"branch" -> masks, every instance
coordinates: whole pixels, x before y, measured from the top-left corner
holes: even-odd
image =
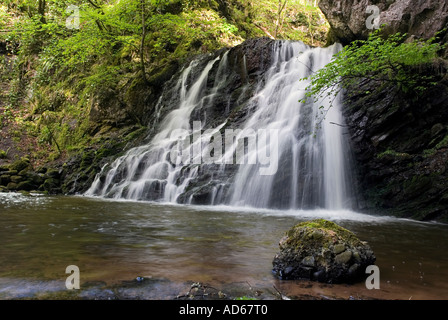
[[[270,38],[274,40],[275,40],[275,37],[272,36],[267,29],[255,23],[253,24],[260,29]]]
[[[284,1],[283,5],[281,4],[281,0],[279,0],[279,7],[277,19],[276,23],[275,38],[277,38],[278,34],[279,27],[280,23],[281,14],[283,11],[287,3],[287,0]]]
[[[91,0],[87,0],[91,5],[97,9],[101,9],[101,7],[92,1]]]

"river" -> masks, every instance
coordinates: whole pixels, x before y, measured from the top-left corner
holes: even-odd
[[[194,283],[206,284],[211,287],[237,291],[246,296],[257,295],[261,298],[272,299],[279,293],[291,298],[358,299],[448,299],[448,226],[436,223],[426,223],[388,217],[373,216],[347,211],[330,211],[322,210],[306,211],[296,210],[284,211],[217,206],[188,206],[129,201],[116,201],[76,196],[47,196],[10,193],[0,195],[0,299],[41,298],[57,299],[66,292],[65,281],[69,274],[65,273],[67,265],[79,266],[81,290],[76,290],[78,298],[88,299],[118,297],[153,299],[174,299],[185,292]],[[375,252],[380,273],[380,289],[368,290],[364,283],[349,285],[322,284],[305,281],[282,281],[274,277],[271,271],[273,258],[278,251],[278,242],[286,231],[297,223],[316,218],[331,220],[352,231],[362,240],[367,241]],[[137,276],[150,280],[151,285],[140,291],[135,287]]]

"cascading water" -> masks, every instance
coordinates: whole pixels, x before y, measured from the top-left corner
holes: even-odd
[[[337,44],[329,48],[311,48],[299,42],[276,41],[273,47],[272,65],[258,85],[256,92],[244,106],[245,114],[230,142],[223,133],[234,124],[227,116],[232,106],[226,105],[219,123],[214,119],[215,127],[211,128],[212,121],[207,118],[207,112],[216,102],[216,95],[226,87],[229,67],[228,51],[217,58],[213,59],[198,73],[199,64],[194,62],[182,72],[175,88],[180,102],[161,122],[157,133],[147,145],[132,149],[103,169],[85,195],[124,199],[178,202],[186,193],[191,192],[182,202],[191,203],[193,195],[194,183],[200,181],[204,185],[212,184],[208,192],[207,203],[282,209],[299,208],[308,209],[317,208],[336,209],[349,208],[351,196],[349,150],[343,134],[344,122],[340,112],[338,99],[334,100],[330,109],[330,98],[325,96],[316,104],[311,98],[305,103],[298,103],[305,95],[305,89],[309,83],[300,79],[325,66],[340,48]],[[248,131],[262,133],[251,146],[246,135]],[[238,150],[246,150],[239,162],[232,161]],[[227,172],[233,172],[226,180],[222,178]],[[247,63],[244,56],[242,63],[245,69]],[[213,69],[214,82],[209,75]],[[168,97],[162,97],[159,101],[165,101]],[[269,163],[260,160],[270,159]]]
[[[242,165],[239,169],[233,185],[232,204],[260,207],[295,208],[315,208],[340,209],[349,207],[351,197],[349,171],[348,147],[343,134],[343,121],[338,100],[324,93],[317,103],[311,98],[307,103],[299,104],[298,100],[303,100],[309,82],[298,80],[323,67],[330,62],[333,55],[341,48],[337,45],[326,49],[318,48],[310,49],[296,43],[286,45],[281,44],[276,48],[274,63],[267,76],[266,84],[254,98],[255,112],[245,125],[248,128],[265,128],[278,131],[278,171],[273,175],[257,175],[258,165]],[[256,152],[265,152],[263,149]]]

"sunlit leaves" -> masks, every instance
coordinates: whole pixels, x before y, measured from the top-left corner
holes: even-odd
[[[317,100],[323,94],[337,95],[343,89],[357,86],[361,81],[366,80],[372,81],[380,85],[387,83],[397,86],[404,92],[420,93],[435,83],[435,76],[419,71],[425,66],[433,64],[438,57],[438,53],[442,50],[444,46],[436,42],[434,38],[424,42],[415,40],[411,41],[405,41],[407,35],[398,33],[385,39],[380,36],[379,31],[371,34],[367,40],[356,41],[342,49],[326,67],[314,73],[305,79],[311,80],[311,84],[308,88],[306,98],[313,97]]]

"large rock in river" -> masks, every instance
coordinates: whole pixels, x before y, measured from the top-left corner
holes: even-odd
[[[376,257],[368,244],[358,239],[351,231],[347,230],[332,222],[320,219],[301,223],[291,228],[279,242],[280,252],[275,257],[273,261],[273,272],[280,278],[285,280],[292,279],[307,279],[315,281],[330,283],[352,283],[360,280],[366,277],[366,267],[375,263]]]

